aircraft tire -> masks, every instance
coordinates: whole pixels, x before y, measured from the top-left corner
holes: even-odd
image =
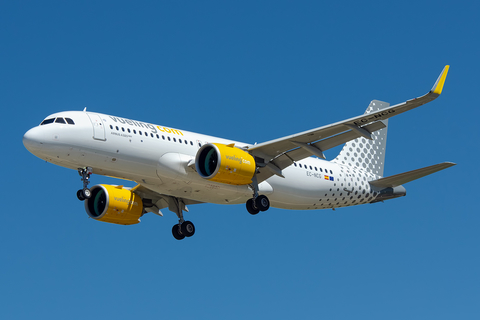
[[[193,236],[195,232],[195,228],[193,223],[189,221],[184,221],[181,225],[181,232],[185,237],[189,237]]]
[[[258,196],[255,201],[256,207],[257,208],[261,211],[265,211],[269,209],[270,205],[270,201],[269,200],[266,196],[262,195]]]
[[[260,210],[254,205],[254,201],[253,199],[249,199],[246,203],[246,207],[248,212],[252,215],[254,215],[258,214]]]
[[[82,191],[83,197],[86,199],[90,199],[91,197],[91,193],[90,189],[86,188],[85,187]]]
[[[80,201],[84,201],[86,198],[84,197],[83,190],[81,190],[81,189],[77,191],[77,197]]]
[[[184,239],[186,237],[181,233],[180,228],[181,228],[180,225],[177,224],[173,226],[172,230],[172,234],[175,239],[180,240]]]

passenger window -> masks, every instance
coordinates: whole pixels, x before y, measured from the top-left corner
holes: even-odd
[[[183,140],[179,139],[179,143],[182,143],[182,141]]]
[[[113,129],[113,126],[111,125],[110,124],[110,129],[114,130]]]
[[[139,131],[139,134],[142,135],[142,131]]]
[[[119,127],[117,126],[116,125],[116,130],[119,131]]]
[[[127,129],[128,133],[131,133],[131,131],[128,127]]]
[[[65,118],[66,122],[71,125],[74,125],[75,124],[73,120],[70,118]]]
[[[171,141],[171,139],[168,135],[167,139],[168,137],[168,141]]]
[[[154,137],[153,133],[150,133],[151,137],[153,138]]]
[[[165,136],[162,135],[162,139],[165,140]]]
[[[176,142],[176,138],[173,138],[173,141]]]
[[[186,142],[184,143],[188,145],[188,141],[187,140],[183,141]]]
[[[312,166],[309,167],[311,171],[312,169],[313,171]]]
[[[302,168],[302,164],[299,164],[299,167]]]
[[[47,119],[42,122],[41,125],[44,125],[53,123],[55,120],[55,118],[49,118],[51,119]]]
[[[190,142],[191,146],[193,146],[193,142],[191,140]]]
[[[136,130],[134,128],[133,133],[136,134]]]
[[[122,131],[125,132],[124,126],[123,128],[122,126]]]
[[[55,120],[55,123],[59,123],[66,124],[65,120],[63,118],[59,117]]]

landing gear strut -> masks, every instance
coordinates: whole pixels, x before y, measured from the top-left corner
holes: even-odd
[[[252,184],[250,186],[253,190],[254,191],[253,198],[249,199],[246,203],[246,207],[248,212],[253,215],[257,214],[261,211],[266,211],[268,210],[270,206],[270,202],[268,198],[264,195],[258,195],[258,183],[255,175],[252,180]]]
[[[88,187],[90,176],[93,172],[93,169],[90,167],[87,167],[83,168],[78,168],[78,172],[81,177],[81,181],[83,182],[83,188],[77,191],[77,198],[81,201],[83,201],[90,198],[91,196],[91,192],[89,188]]]
[[[179,223],[174,225],[172,228],[172,234],[176,240],[181,240],[186,237],[190,237],[194,235],[195,231],[195,227],[193,223],[189,221],[185,221],[183,215],[183,211],[189,212],[182,200],[177,198],[170,198],[169,205],[169,210],[175,212],[179,219]]]

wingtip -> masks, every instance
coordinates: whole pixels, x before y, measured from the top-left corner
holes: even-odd
[[[450,66],[448,65],[446,65],[442,71],[442,72],[435,83],[431,90],[431,92],[439,95],[442,93],[443,88],[448,72]]]

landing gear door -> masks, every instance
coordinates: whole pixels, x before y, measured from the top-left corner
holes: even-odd
[[[87,113],[92,123],[93,127],[93,139],[98,140],[105,141],[106,139],[105,134],[105,130],[103,122],[100,116],[101,115],[95,114]]]

